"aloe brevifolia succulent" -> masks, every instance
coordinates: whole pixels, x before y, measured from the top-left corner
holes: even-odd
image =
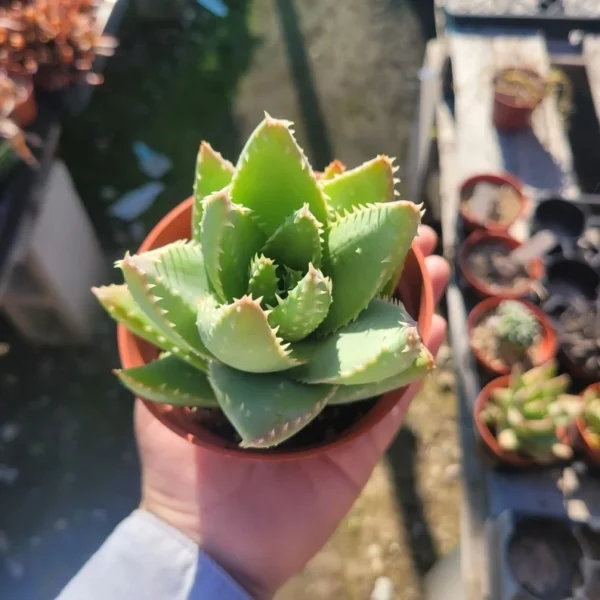
[[[433,366],[432,356],[422,343],[417,326],[399,301],[391,298],[421,218],[421,209],[412,202],[395,200],[392,160],[382,155],[348,172],[336,161],[318,179],[295,140],[290,123],[267,116],[248,140],[235,168],[204,142],[200,147],[195,178],[192,237],[142,254],[128,255],[119,262],[126,284],[95,289],[96,295],[111,315],[134,333],[165,351],[158,360],[144,366],[117,371],[120,380],[134,393],[150,401],[181,406],[220,408],[240,435],[244,447],[271,448],[302,429],[329,404],[344,404],[374,397],[418,379]]]
[[[570,382],[568,375],[556,376],[556,361],[549,362],[523,373],[516,367],[510,375],[509,387],[493,389],[488,405],[482,411],[482,418],[494,432],[499,445],[503,450],[523,454],[533,458],[540,463],[548,462],[558,459],[570,459],[573,450],[559,439],[558,430],[572,425],[581,409],[580,397],[565,394]]]

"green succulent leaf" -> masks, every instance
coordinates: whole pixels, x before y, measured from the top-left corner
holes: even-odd
[[[272,259],[261,254],[255,256],[252,260],[250,266],[250,276],[248,288],[249,294],[255,298],[262,298],[262,305],[272,305],[275,303],[278,290],[279,282],[277,274],[277,266]]]
[[[192,224],[193,239],[199,243],[201,236],[201,224],[203,209],[203,199],[208,195],[224,188],[230,184],[233,176],[234,168],[232,164],[226,160],[207,143],[202,141],[197,158],[194,186],[194,198]]]
[[[244,296],[230,304],[218,306],[212,297],[205,297],[199,305],[197,323],[201,338],[214,357],[233,368],[248,372],[259,373],[282,371],[303,363],[293,355],[289,343],[285,343],[276,334],[269,324],[267,315],[258,301],[249,296]]]
[[[269,322],[272,327],[277,328],[278,335],[290,342],[301,340],[313,332],[324,319],[331,304],[331,281],[309,263],[309,268],[306,275],[288,295],[285,299],[279,299],[279,304],[268,315]]]
[[[210,358],[210,354],[202,342],[195,324],[196,318],[195,310],[182,293],[169,287],[161,276],[155,273],[156,263],[143,255],[132,256],[128,255],[117,264],[122,270],[130,292],[139,307],[161,333],[173,346],[169,349],[175,353],[190,353],[198,355],[204,358]]]
[[[420,354],[410,367],[389,378],[380,380],[369,384],[357,385],[342,385],[338,386],[333,396],[329,399],[328,404],[331,405],[346,404],[377,397],[390,391],[401,388],[414,382],[422,378],[433,369],[435,364],[433,357],[427,348],[422,348]]]
[[[262,250],[265,255],[271,257],[280,264],[285,265],[292,269],[302,271],[306,269],[306,265],[310,262],[317,267],[321,266],[322,252],[322,227],[318,220],[311,213],[307,203],[302,208],[296,211],[286,219],[274,233],[270,236]]]
[[[405,259],[399,262],[397,267],[382,289],[381,294],[386,297],[393,297],[397,287],[402,275],[404,269]]]
[[[158,278],[175,294],[181,296],[184,301],[192,307],[196,305],[199,298],[210,292],[204,268],[204,261],[201,246],[197,243],[181,241],[176,241],[164,247],[129,257],[129,261],[148,275]]]
[[[328,238],[328,253],[323,271],[331,277],[333,285],[333,302],[327,317],[319,329],[319,333],[328,334],[351,322],[367,307],[369,303],[381,290],[399,264],[405,259],[420,222],[420,210],[414,203],[405,201],[398,201],[355,208],[353,213],[340,216],[330,227]]]
[[[345,210],[351,210],[356,206],[394,201],[394,185],[396,181],[393,176],[394,169],[393,160],[386,156],[379,156],[374,159],[364,163],[360,166],[322,182],[322,187],[329,198],[328,204],[336,213],[341,213]]]
[[[93,292],[103,307],[114,320],[121,323],[135,335],[149,342],[160,349],[177,353],[180,358],[202,371],[207,371],[207,362],[200,357],[185,350],[177,351],[175,344],[164,336],[152,321],[139,308],[126,285],[114,285],[92,288]]]
[[[401,304],[375,299],[359,316],[357,320],[320,341],[308,341],[296,346],[299,355],[310,357],[310,362],[295,370],[294,378],[307,383],[328,383],[346,385],[369,384],[392,377],[412,366],[423,347],[416,324]]]
[[[122,383],[136,395],[150,401],[178,406],[200,407],[211,408],[218,407],[217,401],[206,374],[183,362],[176,357],[169,354],[165,355],[159,359],[141,367],[115,371]]]
[[[222,302],[226,302],[243,295],[248,290],[250,262],[265,241],[265,236],[253,219],[251,211],[245,207],[232,203],[228,189],[209,195],[204,200],[204,212],[202,220],[202,247],[207,275],[214,291]]]
[[[325,196],[302,150],[297,143],[290,128],[291,122],[274,119],[267,115],[250,137],[239,159],[231,186],[231,194],[234,201],[253,210],[267,234],[272,235],[290,214],[308,204],[311,212],[321,224],[326,224],[328,220],[328,210]]]
[[[242,438],[241,446],[251,448],[266,448],[274,446],[286,440],[303,428],[319,414],[326,405],[329,398],[336,390],[336,386],[324,385],[305,385],[288,380],[277,374],[256,374],[244,373],[213,361],[209,370],[209,378],[221,408]]]

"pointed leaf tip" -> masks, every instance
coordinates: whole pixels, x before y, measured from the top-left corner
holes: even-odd
[[[265,119],[255,130],[248,140],[238,162],[232,184],[231,194],[234,201],[253,210],[267,234],[271,235],[292,212],[301,208],[305,202],[309,204],[311,212],[323,224],[327,223],[328,213],[325,196],[303,152],[296,142],[287,122],[273,119]]]

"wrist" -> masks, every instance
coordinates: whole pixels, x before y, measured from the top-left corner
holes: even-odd
[[[212,540],[201,535],[197,520],[179,510],[162,503],[157,503],[145,496],[140,503],[139,509],[148,512],[179,531],[198,546],[200,550],[207,555],[214,561],[243,589],[255,600],[272,600],[275,591],[271,591],[260,582],[260,578],[248,573],[244,566],[234,561],[228,552],[228,545],[236,542],[230,538],[226,540]]]

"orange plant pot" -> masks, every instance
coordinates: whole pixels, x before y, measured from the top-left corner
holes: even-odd
[[[522,245],[521,243],[505,233],[490,233],[482,230],[478,230],[469,235],[459,248],[458,257],[458,263],[460,270],[471,287],[482,297],[493,297],[501,299],[519,299],[528,295],[532,290],[532,282],[542,279],[545,271],[542,259],[531,260],[526,269],[531,281],[517,288],[500,288],[489,284],[476,276],[468,265],[468,256],[477,246],[486,243],[493,242],[502,245],[511,251]]]
[[[142,400],[153,415],[167,427],[194,444],[221,454],[242,459],[280,461],[297,459],[326,454],[333,450],[345,445],[370,430],[399,404],[404,411],[409,406],[403,401],[407,387],[384,394],[370,411],[354,424],[330,441],[311,447],[287,451],[243,450],[209,431],[196,421],[187,409]],[[414,242],[405,261],[404,271],[396,294],[403,302],[407,310],[417,321],[420,333],[424,343],[428,343],[434,309],[434,300],[432,284],[426,269],[424,257],[418,246]],[[139,248],[139,253],[158,248],[177,240],[190,238],[193,198],[188,198],[167,214],[152,230]],[[158,356],[158,350],[147,342],[138,338],[119,323],[116,328],[119,354],[123,368],[139,367],[152,361]]]
[[[491,297],[480,302],[473,308],[469,314],[467,322],[467,327],[469,338],[470,348],[479,363],[490,372],[499,375],[509,375],[511,366],[501,367],[492,364],[480,350],[473,345],[472,341],[472,334],[475,328],[485,316],[495,310],[503,300],[501,298]],[[557,335],[547,315],[537,306],[532,303],[525,300],[516,300],[527,307],[536,317],[541,326],[542,332],[542,340],[537,358],[533,366],[538,366],[555,357],[557,353],[558,347]]]

